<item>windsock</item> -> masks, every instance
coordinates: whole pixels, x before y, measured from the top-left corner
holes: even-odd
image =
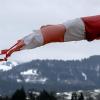
[[[39,30],[35,30],[31,33],[23,38],[17,41],[17,43],[11,47],[12,48],[6,49],[1,51],[1,54],[5,54],[5,59],[4,57],[5,61],[13,52],[27,49],[31,49],[42,46],[42,45],[53,42],[60,42],[73,41],[77,41],[83,39],[84,37],[81,31],[77,31],[82,34],[77,35],[73,32],[76,31],[77,26],[76,28],[75,24],[72,28],[71,25],[71,23],[67,24],[65,23],[63,24],[53,25],[49,25],[41,27]],[[72,23],[76,23],[77,22],[77,18],[76,20],[72,21]],[[77,27],[80,28],[80,25]],[[74,30],[72,29],[74,26]],[[78,21],[80,21],[79,19]]]
[[[18,40],[16,44],[10,48],[9,49],[1,50],[1,54],[5,54],[5,58],[4,59],[0,59],[1,60],[7,60],[7,59],[13,52],[27,49],[32,49],[38,47],[39,47],[48,43],[55,42],[66,42],[73,41],[86,40],[91,41],[95,39],[100,39],[100,15],[96,16],[83,17],[70,20],[61,24],[55,25],[50,25],[42,26],[39,30],[35,30],[31,33],[23,38],[19,40]]]

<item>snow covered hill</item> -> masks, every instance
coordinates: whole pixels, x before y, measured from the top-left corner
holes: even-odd
[[[0,65],[1,66],[0,71],[0,94],[5,93],[7,91],[11,92],[15,90],[23,85],[25,88],[26,89],[30,89],[34,88],[38,90],[47,89],[45,90],[52,91],[56,91],[60,92],[78,90],[86,90],[91,89],[100,88],[100,60],[99,62],[100,56],[93,56],[89,58],[81,60],[82,61],[76,60],[69,61],[55,60],[34,60],[30,62],[17,65],[16,62],[9,62],[5,63],[5,62]]]
[[[7,61],[8,62],[5,61],[3,62],[1,62],[0,65],[0,72],[2,70],[3,71],[7,71],[12,69],[13,67],[18,65],[18,63],[14,61],[11,62]]]

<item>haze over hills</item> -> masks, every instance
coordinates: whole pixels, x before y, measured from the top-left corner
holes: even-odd
[[[82,61],[76,60],[71,60],[67,61],[59,60],[34,60],[30,62],[17,65],[18,64],[14,62],[8,62],[2,65],[0,65],[0,94],[12,93],[13,91],[22,86],[24,86],[26,90],[34,88],[37,90],[41,90],[45,89],[49,91],[56,91],[61,92],[66,91],[81,90],[79,89],[84,90],[100,88],[100,56],[91,56],[90,58],[81,60]],[[8,71],[7,69],[5,70],[1,69],[3,65],[4,68],[8,67]],[[10,65],[15,65],[14,64],[17,66],[12,66]]]

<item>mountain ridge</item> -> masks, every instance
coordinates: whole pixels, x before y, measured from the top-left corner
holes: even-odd
[[[4,93],[3,92],[3,90],[5,94],[7,89],[9,92],[10,93],[18,88],[22,86],[24,86],[26,90],[29,89],[34,88],[40,90],[45,89],[49,91],[65,91],[80,90],[86,90],[91,89],[100,88],[100,84],[99,86],[100,80],[100,60],[99,62],[100,56],[91,56],[90,58],[81,60],[82,61],[76,60],[67,61],[59,60],[35,60],[25,63],[18,65],[9,70],[5,72],[6,71],[1,71],[0,76],[0,82],[1,80],[0,87],[0,94]]]

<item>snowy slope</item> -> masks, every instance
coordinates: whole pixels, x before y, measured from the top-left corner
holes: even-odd
[[[85,59],[81,61],[67,61],[49,60],[34,60],[30,62],[26,63],[20,64],[17,66],[16,62],[9,62],[5,63],[5,62],[0,65],[0,85],[1,90],[3,89],[6,93],[6,88],[3,87],[7,87],[8,91],[10,90],[12,91],[17,88],[21,85],[25,86],[26,89],[30,89],[33,88],[41,90],[45,88],[48,90],[54,90],[60,92],[68,91],[77,90],[93,89],[100,88],[100,56],[92,56],[91,58]],[[4,92],[0,91],[1,94]],[[2,81],[3,84],[1,84]],[[9,87],[8,85],[9,83]]]
[[[86,90],[88,91],[81,90],[77,91],[65,92],[56,93],[58,100],[71,100],[72,94],[72,93],[76,93],[78,97],[80,94],[81,93],[83,93],[84,99],[87,100],[100,100],[100,89],[96,89],[94,90]],[[92,99],[89,99],[90,98]],[[82,98],[82,100],[83,100],[83,99]]]
[[[5,62],[6,61],[0,63],[0,72],[2,70],[3,71],[7,71],[12,69],[13,67],[18,65],[18,63],[14,61],[10,62],[9,61]]]
[[[21,74],[24,78],[25,82],[30,83],[37,83],[46,84],[44,83],[48,80],[47,79],[46,77],[42,77],[40,72],[39,74],[37,69],[29,69],[29,70],[21,72],[20,71],[20,76]],[[17,80],[17,82],[18,82],[18,81]]]

